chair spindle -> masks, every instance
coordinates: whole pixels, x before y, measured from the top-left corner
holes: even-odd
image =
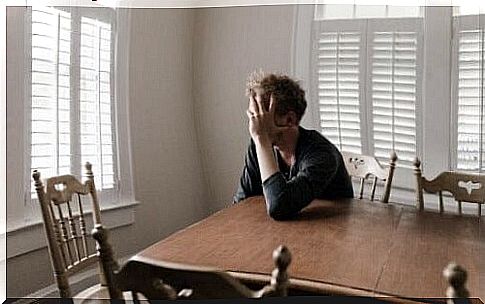
[[[53,219],[53,223],[52,226],[55,237],[55,240],[60,250],[62,262],[63,262],[63,267],[65,268],[69,265],[69,261],[67,259],[65,248],[63,244],[61,233],[60,223],[59,219],[55,218],[54,208],[53,210],[52,204],[49,204],[50,213]]]
[[[77,259],[78,262],[81,261],[81,257],[78,242],[78,237],[75,220],[74,219],[71,206],[70,205],[71,201],[67,201],[68,213],[68,218],[70,230],[70,236],[69,240],[73,245]]]
[[[69,243],[69,239],[66,225],[64,215],[63,217],[62,209],[60,205],[57,205],[59,218],[59,222],[61,230],[61,237],[63,246],[67,249],[67,251],[69,258],[69,263],[66,265],[71,265],[74,263],[74,259],[72,253]]]
[[[362,199],[363,197],[364,187],[365,179],[364,178],[360,178],[360,184],[359,199]]]
[[[79,217],[80,231],[81,229],[81,236],[83,248],[84,257],[88,258],[88,252],[87,237],[86,224],[84,219],[84,215],[82,205],[81,198],[79,194],[76,196],[78,197]]]
[[[378,178],[376,177],[378,176],[374,176],[373,181],[371,193],[371,197],[370,198],[372,202],[374,199],[377,183]]]

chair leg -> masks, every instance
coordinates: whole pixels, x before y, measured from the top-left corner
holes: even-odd
[[[462,202],[460,201],[458,201],[458,209],[459,215],[462,215]]]
[[[363,198],[364,186],[364,178],[361,178],[360,181],[360,188],[359,199],[362,199]]]
[[[439,205],[440,213],[443,213],[444,211],[444,207],[443,198],[442,191],[439,191]]]
[[[374,201],[375,192],[377,183],[377,177],[374,177],[372,186],[371,197],[370,196],[372,202],[373,201]]]

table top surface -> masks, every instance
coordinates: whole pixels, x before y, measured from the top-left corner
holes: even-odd
[[[287,245],[293,257],[289,270],[290,277],[368,291],[408,297],[444,297],[447,284],[442,275],[443,268],[452,260],[468,270],[467,286],[472,296],[485,299],[485,223],[476,217],[459,216],[426,212],[417,213],[414,208],[396,204],[385,204],[354,199],[335,201],[315,200],[293,220],[278,222],[268,217],[263,197],[254,197],[220,211],[178,232],[142,251],[139,255],[159,260],[212,267],[233,272],[257,274],[270,274],[273,269],[272,251],[281,244]]]

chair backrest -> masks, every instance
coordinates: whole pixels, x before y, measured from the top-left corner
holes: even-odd
[[[93,231],[93,236],[98,243],[98,248],[111,299],[123,299],[123,292],[131,292],[133,301],[138,301],[138,294],[149,300],[180,299],[254,298],[272,296],[286,296],[289,280],[287,269],[291,261],[291,254],[285,246],[279,246],[273,253],[273,257],[276,267],[272,274],[271,282],[261,290],[253,291],[228,274],[216,269],[157,261],[139,256],[133,257],[120,269],[113,256],[113,252],[108,240],[107,231],[99,224]]]
[[[459,214],[462,214],[462,202],[478,203],[478,216],[481,217],[481,206],[485,201],[485,175],[455,171],[446,171],[441,173],[431,181],[422,176],[421,165],[420,159],[416,158],[414,162],[414,168],[416,179],[416,207],[420,210],[424,210],[424,202],[423,191],[430,193],[439,193],[439,203],[440,213],[444,212],[443,193],[445,191],[451,193],[456,201],[458,202],[458,210]]]
[[[85,163],[87,179],[84,184],[71,175],[65,175],[48,178],[45,182],[45,187],[41,180],[41,174],[36,169],[33,173],[33,177],[37,194],[41,209],[52,266],[61,297],[66,298],[72,297],[68,281],[68,276],[81,270],[99,260],[94,244],[88,233],[85,211],[86,207],[84,200],[91,196],[92,215],[94,226],[101,223],[99,207],[91,164]]]
[[[391,152],[389,166],[387,169],[383,167],[375,157],[353,153],[347,152],[342,152],[342,154],[346,168],[350,176],[361,179],[360,180],[359,200],[363,198],[364,187],[366,179],[372,178],[373,181],[371,191],[370,200],[374,201],[376,187],[379,179],[385,182],[384,191],[380,202],[388,203],[396,164],[397,156],[395,152]]]

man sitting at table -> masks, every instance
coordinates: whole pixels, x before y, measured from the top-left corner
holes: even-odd
[[[251,141],[246,154],[244,166],[238,189],[232,200],[236,203],[251,196],[264,195],[269,216],[276,220],[284,220],[293,216],[315,199],[324,199],[347,198],[353,197],[353,190],[351,180],[345,167],[342,156],[335,146],[317,131],[304,129],[299,124],[307,106],[304,90],[300,87],[298,83],[287,76],[271,74],[267,75],[260,72],[249,75],[245,94],[249,97],[249,106],[247,111]]]

